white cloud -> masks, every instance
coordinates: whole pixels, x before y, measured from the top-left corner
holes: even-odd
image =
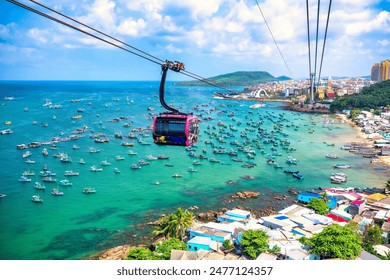
[[[143,33],[143,29],[144,31],[147,26],[147,23],[142,19],[143,18],[136,20],[130,17],[130,18],[125,19],[118,27],[118,29],[119,33],[132,36],[137,36]]]

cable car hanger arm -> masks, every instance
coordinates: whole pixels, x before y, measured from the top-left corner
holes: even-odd
[[[169,69],[179,73],[180,70],[184,70],[184,64],[180,62],[174,61],[176,62],[166,61],[165,62],[161,67],[162,67],[162,74],[159,91],[159,96],[161,105],[166,109],[170,111],[174,114],[186,115],[187,114],[181,112],[178,110],[171,107],[167,104],[166,103],[164,98],[165,90],[165,84],[167,72]]]

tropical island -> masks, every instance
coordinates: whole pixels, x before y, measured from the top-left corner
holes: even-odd
[[[265,71],[236,71],[238,72],[224,74],[213,77],[207,78],[206,80],[214,84],[217,84],[225,87],[248,86],[253,86],[257,84],[264,83],[291,80],[291,78],[285,76],[275,77],[269,73]],[[202,81],[195,80],[191,81],[185,81],[177,82],[173,85],[180,86],[204,86],[209,84]]]

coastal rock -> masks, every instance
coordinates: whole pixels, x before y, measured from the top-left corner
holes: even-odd
[[[126,245],[121,245],[123,246],[119,246],[112,248],[111,248],[105,251],[99,256],[99,260],[124,260],[127,256],[131,247],[132,246]]]
[[[256,198],[260,196],[260,192],[246,191],[242,191],[244,192],[238,192],[231,196],[233,198],[245,199],[250,198]]]

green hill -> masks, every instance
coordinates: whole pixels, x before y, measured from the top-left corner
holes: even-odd
[[[255,85],[261,83],[276,81],[289,80],[290,78],[283,76],[276,78],[267,72],[263,71],[237,71],[239,72],[230,73],[217,76],[206,79],[213,83],[223,86],[246,86]],[[175,83],[175,85],[180,86],[204,86],[209,84],[204,82],[196,80],[191,81],[183,81]]]
[[[364,88],[360,94],[356,94],[352,95],[344,96],[338,98],[332,102],[330,109],[334,112],[335,111],[340,111],[346,109],[361,109],[366,110],[389,106],[390,104],[390,79],[385,81],[379,82]]]

